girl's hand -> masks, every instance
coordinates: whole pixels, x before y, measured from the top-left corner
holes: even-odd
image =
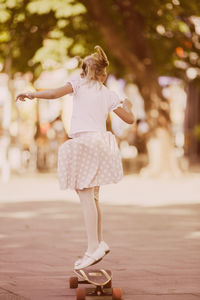
[[[132,107],[132,103],[130,102],[131,101],[126,98],[123,102],[123,108],[126,110],[127,109],[131,111]]]
[[[20,100],[21,101],[25,101],[25,98],[27,98],[31,100],[35,98],[33,95],[33,93],[22,93],[18,95],[17,94],[16,101]]]

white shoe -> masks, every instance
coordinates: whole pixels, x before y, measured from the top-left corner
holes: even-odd
[[[80,264],[79,265],[75,265],[74,268],[76,270],[82,269],[95,264],[99,262],[105,255],[105,252],[102,246],[99,244],[98,248],[90,255],[89,254],[85,255]]]
[[[89,252],[85,252],[84,256],[79,259],[76,261],[75,260],[74,266],[76,266],[80,264],[85,257],[86,256],[90,255],[87,253]]]
[[[102,240],[99,245],[102,247],[105,252],[105,254],[108,254],[110,251],[110,249],[107,243]],[[74,266],[78,266],[82,261],[85,257],[85,256],[89,256],[89,253],[87,252],[85,252],[84,256],[76,261],[75,260]]]
[[[110,251],[110,249],[107,243],[102,240],[100,243],[101,246],[104,250],[107,255]]]

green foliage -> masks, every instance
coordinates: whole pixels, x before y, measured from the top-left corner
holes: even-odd
[[[33,0],[27,5],[27,9],[33,14],[47,14],[54,10],[55,14],[55,15],[57,19],[62,18],[66,18],[75,16],[86,12],[86,8],[80,3],[76,1],[70,0],[50,0],[52,1],[44,0]]]
[[[45,61],[54,61],[61,65],[70,56],[78,55],[83,56],[87,55],[93,50],[95,45],[99,44],[104,48],[108,55],[110,62],[110,70],[118,76],[122,76],[128,71],[125,67],[112,53],[105,43],[95,20],[89,11],[89,1],[83,0],[0,0],[0,61],[4,63],[4,68],[8,73],[8,65],[10,74],[20,71],[21,72],[32,71],[36,77],[45,65]],[[116,28],[119,35],[127,46],[130,44],[128,40],[134,40],[132,51],[138,58],[140,54],[137,49],[137,41],[127,30],[127,21],[135,16],[130,14],[135,11],[142,25],[140,34],[143,36],[150,50],[152,61],[159,75],[169,75],[181,77],[186,80],[186,70],[190,67],[195,68],[199,73],[200,63],[200,40],[190,16],[200,16],[200,7],[199,0],[188,1],[186,0],[159,0],[145,1],[147,0],[134,1],[126,0],[127,4],[131,2],[131,8],[129,14],[122,10],[122,2],[118,0],[101,0],[105,3],[105,8],[109,13],[112,25]],[[12,62],[10,66],[8,62],[9,58]],[[183,64],[179,62],[185,62],[185,68]]]
[[[190,59],[190,53],[195,51],[195,52],[200,59],[200,48],[194,41],[194,35],[199,42],[200,42],[199,36],[196,35],[194,27],[191,20],[191,16],[200,16],[200,2],[197,0],[190,1],[182,0],[167,1],[169,0],[155,0],[147,7],[146,0],[137,2],[137,9],[142,16],[145,23],[145,31],[144,33],[151,47],[155,66],[157,68],[159,75],[166,75],[177,76],[186,79],[186,75],[185,71],[190,67],[200,68],[200,64],[195,61]],[[183,61],[187,63],[187,66],[183,64],[176,64],[176,61]],[[182,48],[184,53],[177,53],[177,48]]]
[[[31,61],[33,64],[40,63],[44,65],[47,60],[50,60],[61,63],[65,62],[67,60],[66,49],[70,46],[72,42],[71,39],[65,37],[59,38],[50,38],[45,40],[45,42],[44,46],[38,49],[35,54]],[[53,37],[54,35],[52,34],[56,32],[52,31],[51,33]]]
[[[56,21],[54,14],[52,12],[47,15],[41,16],[37,14],[31,14],[27,9],[27,4],[31,1],[23,0],[8,0],[10,1],[1,0],[0,7],[1,5],[0,24],[0,38],[1,42],[0,47],[0,59],[4,64],[4,71],[8,72],[12,76],[15,72],[19,72],[34,71],[36,66],[31,65],[30,60],[34,55],[36,53],[37,49],[41,47],[44,39],[48,33],[51,28],[53,28]]]
[[[191,16],[200,16],[200,4],[199,0],[188,1],[186,0],[156,0],[148,1],[144,0],[136,1],[131,1],[127,0],[127,5],[131,2],[131,7],[123,11],[122,6],[122,1],[116,0],[108,0],[104,2],[111,18],[112,26],[115,26],[119,35],[123,37],[124,43],[130,44],[128,40],[133,40],[134,38],[127,29],[127,24],[132,17],[133,20],[135,16],[134,11],[138,14],[139,21],[142,25],[142,30],[140,33],[144,38],[150,50],[153,63],[159,75],[164,75],[177,76],[187,80],[186,75],[186,70],[190,67],[197,68],[199,73],[200,62],[200,37],[196,34],[194,26],[191,20]],[[140,47],[138,52],[131,46],[132,51],[138,58],[140,53],[139,52],[143,50]],[[177,56],[177,49],[178,47],[182,48],[184,52],[182,56]],[[191,52],[195,52],[197,57],[195,61],[191,59]],[[119,62],[115,66],[111,66],[119,73]],[[181,61],[186,62],[185,68],[180,63],[176,63],[176,61]],[[91,20],[90,27],[95,26],[95,20]],[[80,0],[87,7],[88,0]],[[124,74],[124,68],[121,64],[121,74]],[[137,45],[137,39],[131,43]],[[196,43],[194,41],[196,37]]]
[[[80,15],[86,11],[84,6],[76,1],[64,0],[34,0],[30,1],[26,0],[0,0],[0,60],[4,65],[4,70],[11,76],[17,72],[21,72],[32,71],[36,78],[40,73],[45,64],[45,61],[54,61],[61,64],[68,58],[67,49],[70,47],[75,49],[75,43],[77,49],[79,49],[78,44],[73,42],[73,36],[71,37],[65,36],[65,32],[60,30],[70,26],[68,18],[74,18],[80,18]]]

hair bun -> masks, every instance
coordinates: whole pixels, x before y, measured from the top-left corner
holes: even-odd
[[[106,67],[110,64],[109,63],[108,59],[105,53],[102,48],[98,45],[97,44],[94,48],[97,52],[99,59],[101,60],[105,67]]]

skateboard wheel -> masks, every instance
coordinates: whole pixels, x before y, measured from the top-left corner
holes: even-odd
[[[79,300],[85,300],[86,298],[86,289],[84,288],[77,288],[76,293],[76,299]]]
[[[103,287],[106,288],[112,288],[112,279]]]
[[[112,288],[112,299],[115,300],[121,300],[122,298],[122,289],[120,288]]]
[[[69,287],[72,289],[76,289],[78,286],[78,277],[70,277],[69,280]]]

